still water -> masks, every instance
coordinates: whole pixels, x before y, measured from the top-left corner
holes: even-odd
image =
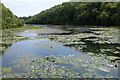
[[[17,42],[13,44],[5,51],[3,57],[2,55],[3,63],[3,67],[8,67],[10,66],[9,63],[17,59],[19,59],[20,56],[29,55],[37,55],[42,56],[57,55],[62,55],[77,54],[82,54],[82,52],[71,50],[71,49],[67,47],[54,42],[52,42],[48,39],[37,39],[33,40],[26,40],[18,42]]]
[[[120,47],[119,44],[96,44],[92,42],[94,41],[87,41],[87,39],[96,39],[96,37],[88,37],[82,38],[79,35],[78,37],[74,37],[72,38],[77,38],[81,40],[76,42],[84,42],[84,44],[74,44],[75,42],[75,40],[72,42],[73,44],[60,44],[59,42],[55,42],[55,40],[50,38],[37,39],[29,40],[24,40],[16,42],[12,44],[6,45],[4,44],[7,48],[0,57],[1,59],[2,57],[2,67],[9,68],[13,68],[12,72],[10,73],[23,72],[25,71],[23,69],[19,69],[17,70],[13,67],[17,64],[13,64],[12,62],[20,59],[22,57],[20,56],[33,55],[42,57],[54,55],[55,56],[61,55],[65,57],[63,60],[64,63],[58,63],[59,61],[53,65],[59,65],[68,69],[71,69],[68,71],[80,73],[78,74],[81,75],[85,73],[93,73],[96,75],[92,75],[90,76],[101,75],[103,78],[109,75],[110,76],[117,77],[118,75],[118,69],[114,67],[114,63],[110,63],[112,61],[108,59],[107,60],[105,56],[112,56],[119,57],[119,51],[120,50],[115,47]],[[67,35],[71,40],[69,41],[73,41],[72,40],[69,36],[70,35],[72,34],[73,36],[77,34],[88,33],[86,34],[93,33],[94,35],[94,32],[88,28],[80,27],[82,28],[77,27],[75,28],[68,28],[64,30],[70,31],[70,34],[64,34],[64,37],[61,35],[63,35],[63,34],[56,36],[58,37],[57,40],[60,40],[58,39],[60,36],[61,42],[63,41],[67,42],[66,41],[66,39],[64,40],[65,35],[66,37]],[[16,38],[29,37],[35,37],[40,35],[39,31],[40,30],[32,29],[32,32],[28,32],[31,30],[26,30],[27,32],[20,32],[16,33]],[[95,54],[99,54],[103,56],[105,57],[103,58],[98,59],[100,58]],[[54,32],[59,31],[59,28],[57,31],[55,27]],[[106,50],[106,52],[103,52],[102,54],[101,50]],[[49,31],[51,29],[49,28],[48,30],[46,26],[45,28]],[[60,33],[63,33],[65,31],[60,31]],[[113,53],[117,51],[118,53],[116,54]],[[81,62],[76,62],[80,59]],[[68,62],[72,60],[74,61],[69,63]],[[73,55],[77,55],[73,57],[70,56]],[[78,63],[82,64],[78,66]],[[37,30],[36,34],[35,31],[33,30]],[[50,32],[45,32],[45,33],[49,33]],[[108,51],[105,49],[109,49]],[[114,61],[118,60],[120,59],[117,59]],[[89,72],[85,71],[88,70]],[[52,35],[54,33],[53,31]],[[87,47],[83,47],[84,46],[85,46]],[[82,46],[83,48],[81,49]],[[91,55],[92,52],[92,57]],[[42,32],[44,33],[44,31]],[[78,38],[79,36],[80,38]],[[109,62],[109,66],[108,65]],[[87,54],[88,53],[90,54]],[[116,63],[115,64],[116,66]],[[76,65],[73,65],[74,64]],[[94,67],[96,68],[93,68]]]

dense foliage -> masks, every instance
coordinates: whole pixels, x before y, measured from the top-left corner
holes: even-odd
[[[65,2],[65,3],[58,5],[55,6],[49,9],[45,10],[40,13],[36,15],[35,15],[26,21],[26,23],[33,24],[53,24],[70,25],[88,25],[105,26],[120,25],[120,2],[83,2],[85,3],[81,2]]]
[[[19,17],[16,16],[7,8],[1,3],[0,4],[2,10],[0,10],[1,11],[2,11],[0,15],[0,18],[2,18],[2,26],[0,26],[0,28],[10,28],[22,26],[24,23],[24,21],[17,18]]]
[[[30,19],[32,16],[27,16],[29,17],[24,16],[23,17],[19,17],[19,19],[26,20]]]

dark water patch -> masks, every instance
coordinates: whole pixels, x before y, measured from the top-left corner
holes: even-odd
[[[72,34],[85,33],[95,33],[91,31],[93,30],[91,30],[87,27],[73,27],[71,28],[67,28],[63,30],[70,31],[71,31]]]
[[[41,35],[69,35],[74,33],[70,32],[68,33],[39,33],[38,36]]]
[[[85,39],[94,39],[97,37],[90,37],[86,38],[82,38],[80,41],[81,43],[81,41],[86,43],[81,45],[82,44],[69,44],[71,45],[67,44],[64,46],[66,46],[74,49],[80,51],[87,53],[90,52],[94,54],[106,54],[108,56],[113,56],[120,57],[120,51],[116,48],[119,47],[120,47],[120,45],[118,44],[103,44],[93,43],[93,41],[89,41]],[[86,47],[80,48],[78,47],[82,46],[80,47],[84,46]]]

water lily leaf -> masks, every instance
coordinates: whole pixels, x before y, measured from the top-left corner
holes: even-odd
[[[108,59],[112,60],[119,59],[119,57],[112,56],[108,56],[107,55]]]
[[[110,70],[106,68],[102,67],[99,67],[98,69],[103,71],[106,72],[110,72]]]
[[[13,69],[9,68],[2,68],[2,71],[5,72],[9,72]]]

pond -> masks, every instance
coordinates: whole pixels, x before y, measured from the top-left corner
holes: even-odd
[[[3,63],[3,67],[9,67],[9,64],[5,64],[7,63],[11,63],[9,62],[16,60],[14,59],[18,59],[20,56],[29,55],[38,55],[43,56],[58,55],[62,55],[77,54],[82,54],[82,52],[76,51],[74,51],[68,48],[67,47],[54,42],[52,42],[48,39],[36,39],[34,40],[26,40],[14,43],[5,51],[3,57],[2,55]]]
[[[8,40],[11,44],[6,44],[2,45],[7,49],[5,50],[4,50],[0,58],[2,58],[3,76],[5,78],[12,78],[16,77],[21,78],[51,78],[49,77],[56,78],[107,78],[117,78],[118,76],[118,62],[120,58],[120,47],[119,43],[116,39],[119,34],[115,31],[118,29],[104,28],[83,27],[69,27],[61,30],[61,26],[48,25],[38,29],[27,29],[23,31],[19,32],[13,32],[9,34],[12,36],[13,40],[10,41]],[[11,43],[15,38],[16,42]],[[55,75],[58,74],[59,72],[59,75]]]

